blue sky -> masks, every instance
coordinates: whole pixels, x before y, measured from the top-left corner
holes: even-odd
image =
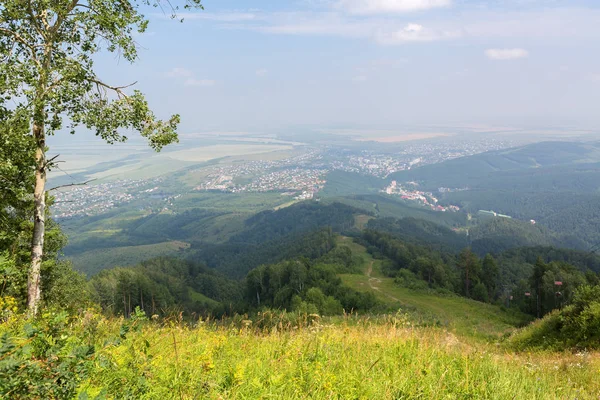
[[[102,57],[97,64],[99,75],[116,84],[138,81],[137,87],[147,94],[152,106],[162,116],[177,112],[182,115],[182,132],[219,131],[260,131],[305,126],[394,128],[415,124],[475,124],[600,127],[600,0],[306,0],[290,1],[204,0],[205,10],[183,15],[185,22],[179,23],[159,14],[152,14],[148,33],[138,38],[141,48],[139,62],[131,66],[110,56]]]

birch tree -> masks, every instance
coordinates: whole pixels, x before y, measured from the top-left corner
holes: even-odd
[[[180,118],[177,114],[166,120],[159,120],[150,109],[142,93],[131,89],[131,85],[117,85],[106,82],[99,77],[94,69],[93,55],[103,51],[114,53],[132,63],[137,59],[137,47],[133,36],[147,30],[148,22],[142,11],[165,8],[173,17],[180,7],[169,2],[161,4],[160,0],[0,0],[0,106],[25,114],[29,125],[29,132],[35,143],[35,179],[33,195],[35,205],[33,216],[34,227],[31,249],[31,262],[28,273],[28,309],[33,316],[37,313],[41,297],[40,280],[40,268],[44,253],[44,246],[47,172],[52,163],[46,156],[46,137],[67,130],[74,134],[78,127],[86,127],[110,144],[127,140],[122,131],[137,131],[148,140],[150,146],[157,151],[178,139],[176,131]],[[188,0],[180,6],[185,9],[202,9],[201,0]]]

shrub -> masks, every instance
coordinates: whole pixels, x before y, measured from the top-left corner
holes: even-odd
[[[573,348],[578,349],[600,349],[600,286],[582,286],[575,291],[573,302],[561,310],[555,310],[542,319],[519,331],[509,339],[509,343],[518,350],[534,348],[561,350]]]
[[[395,282],[398,286],[407,288],[415,290],[424,290],[428,289],[428,283],[418,278],[414,273],[407,269],[402,269],[398,271]]]
[[[0,338],[0,397],[8,399],[70,399],[75,396],[79,382],[87,376],[90,361],[95,351],[94,347],[83,343],[79,336],[68,334],[69,318],[67,312],[49,312],[43,314],[38,320],[25,324],[16,336],[6,331]]]

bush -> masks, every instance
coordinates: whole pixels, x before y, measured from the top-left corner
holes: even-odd
[[[76,335],[69,335],[67,330],[70,320],[66,312],[50,312],[44,314],[37,320],[23,325],[17,334],[9,332],[4,332],[0,339],[0,397],[8,399],[29,399],[33,398],[46,399],[70,399],[75,396],[79,382],[87,376],[90,361],[95,351],[94,347],[86,344]]]
[[[483,283],[479,282],[474,286],[472,295],[475,300],[483,302],[488,302],[489,298],[487,289]]]
[[[542,319],[519,331],[509,339],[511,346],[519,350],[537,348],[557,350],[574,349],[600,349],[600,286],[582,286],[575,291],[573,302],[561,310],[555,310]]]
[[[396,278],[394,282],[399,286],[415,290],[424,290],[428,289],[428,283],[418,278],[414,273],[407,269],[402,269],[398,271]]]

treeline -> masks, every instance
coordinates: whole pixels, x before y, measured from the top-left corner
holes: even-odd
[[[324,227],[328,227],[335,232],[342,232],[352,229],[354,225],[354,215],[363,212],[355,208],[339,203],[326,205],[311,201],[301,203],[275,211],[269,210],[258,213],[246,220],[246,230],[232,237],[228,242],[236,243],[256,244],[274,240],[291,234],[311,232]]]
[[[211,268],[218,270],[230,277],[236,279],[242,278],[251,270],[263,264],[277,263],[284,260],[302,257],[314,259],[322,256],[335,247],[335,233],[329,228],[324,228],[316,232],[291,234],[281,238],[255,244],[251,243],[229,243],[218,245],[199,243],[192,243],[191,248],[192,254],[188,257],[192,261],[205,264]]]
[[[159,241],[170,240],[188,240],[201,237],[205,228],[207,222],[213,219],[228,213],[220,212],[198,208],[194,208],[183,212],[179,214],[152,214],[134,221],[127,226],[125,233],[135,238],[141,239],[148,238]]]
[[[371,310],[377,303],[373,295],[358,292],[343,286],[337,274],[361,272],[362,258],[353,254],[347,246],[336,246],[333,234],[327,229],[306,236],[316,243],[325,244],[322,254],[311,258],[298,255],[280,262],[260,266],[252,270],[244,279],[234,280],[200,263],[172,258],[158,258],[144,262],[134,267],[105,270],[92,278],[90,284],[92,298],[108,312],[128,317],[138,307],[150,315],[163,315],[175,312],[219,316],[267,308],[285,309],[291,311],[325,314],[337,314],[345,310]]]
[[[463,249],[459,254],[434,250],[429,247],[404,242],[387,233],[367,229],[361,238],[369,251],[374,257],[384,259],[382,270],[387,275],[396,278],[397,284],[415,289],[444,289],[479,301],[499,303],[518,308],[522,311],[539,317],[570,302],[576,289],[585,285],[596,285],[600,283],[597,272],[599,258],[579,252],[544,247],[515,249],[495,256],[488,254],[481,258],[468,248]]]
[[[526,327],[511,337],[508,342],[510,346],[518,350],[529,350],[533,348],[538,348],[559,351],[578,349],[587,351],[600,348],[600,285],[593,286],[583,285],[575,290],[572,301],[566,306],[547,315],[542,319]]]
[[[349,249],[344,247],[333,254],[329,254],[322,259],[312,263],[305,260],[288,261],[276,264],[258,267],[250,272],[246,279],[246,300],[250,306],[258,308],[262,307],[284,309],[290,311],[328,315],[341,314],[344,310],[349,311],[355,310],[372,311],[378,303],[373,293],[369,292],[359,292],[343,285],[337,274],[343,272],[354,272],[354,264],[348,256]]]
[[[448,252],[433,250],[429,247],[401,241],[389,234],[368,229],[361,237],[368,250],[375,258],[383,259],[382,272],[391,277],[395,277],[398,284],[415,289],[431,288],[444,289],[477,300],[486,302],[495,300],[499,297],[498,286],[498,277],[499,273],[497,263],[491,255],[487,255],[482,262],[477,255],[467,248],[458,255]]]
[[[367,227],[371,230],[390,233],[390,234],[406,243],[419,244],[427,243],[430,248],[434,248],[438,250],[457,251],[468,246],[468,237],[463,233],[457,233],[451,229],[433,222],[410,217],[400,219],[392,218],[383,218],[373,219],[369,221]]]
[[[597,206],[600,200],[600,196],[596,192],[576,193],[555,189],[536,191],[526,189],[522,191],[506,190],[499,190],[489,189],[450,193],[443,196],[444,201],[462,206],[466,211],[475,213],[480,209],[490,209],[510,215],[514,218],[522,220],[535,220],[538,226],[544,226],[551,234],[552,244],[557,246],[585,250],[600,242],[600,234],[597,229],[600,218],[600,210]],[[595,175],[597,189],[600,178],[600,171]],[[577,176],[573,176],[570,180],[576,180]],[[533,231],[528,233],[536,235]],[[560,186],[559,182],[555,183]]]
[[[407,243],[425,245],[430,248],[442,251],[459,252],[465,247],[469,247],[480,256],[490,253],[498,254],[510,249],[535,246],[555,246],[561,242],[552,231],[544,227],[513,219],[503,218],[491,218],[487,220],[480,220],[475,226],[468,228],[468,232],[457,232],[439,224],[421,219],[407,217],[402,219],[390,218],[380,218],[370,220],[367,226],[370,229],[388,233]]]
[[[241,308],[242,296],[242,286],[240,282],[229,279],[211,269],[196,263],[173,258],[158,258],[141,263],[134,267],[104,270],[90,280],[92,298],[106,311],[128,317],[138,307],[149,315],[162,315],[176,311],[183,311],[191,313],[222,315],[229,311]]]
[[[484,255],[488,253],[500,253],[507,250],[515,248],[535,246],[549,246],[558,245],[559,241],[554,233],[540,225],[508,218],[495,217],[488,220],[480,220],[477,225],[469,229],[469,244],[473,251],[480,255]]]

